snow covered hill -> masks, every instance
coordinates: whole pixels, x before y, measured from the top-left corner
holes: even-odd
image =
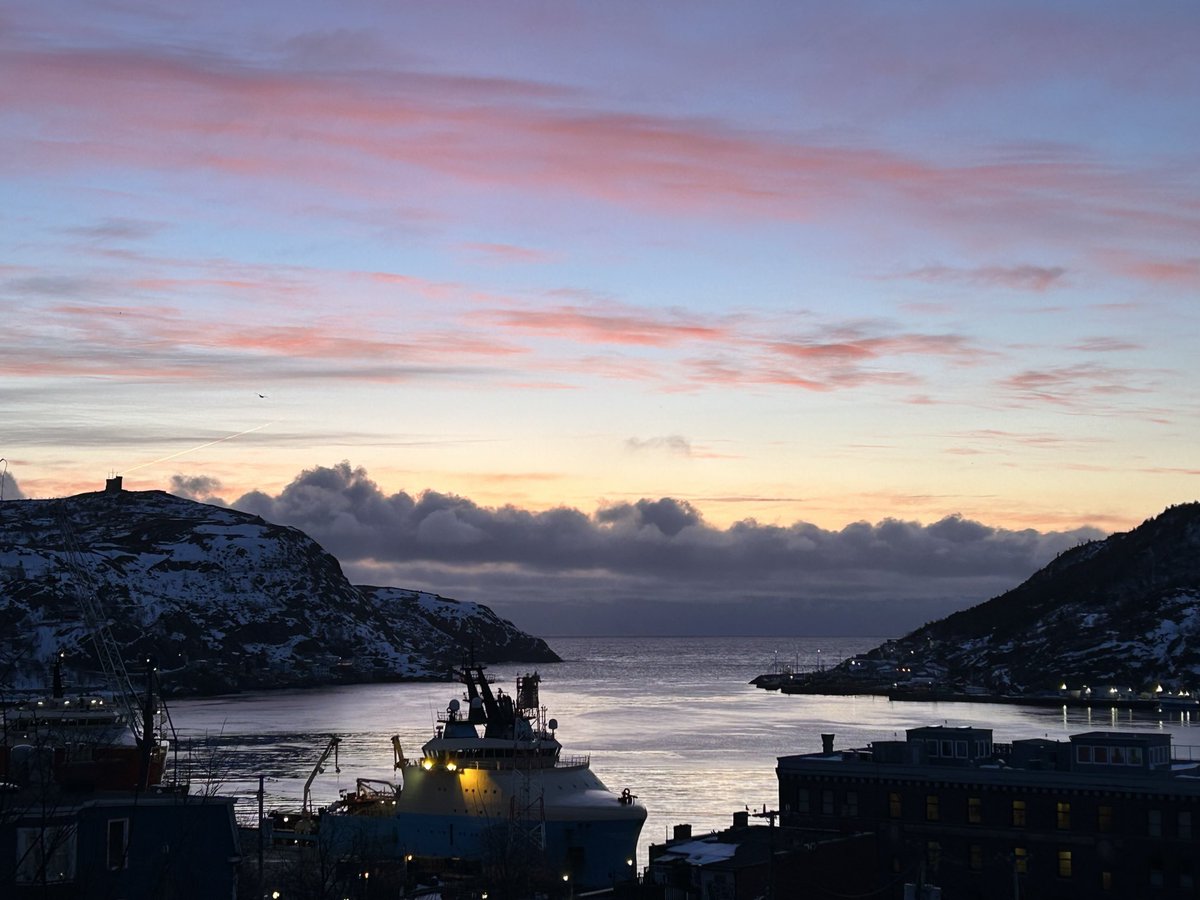
[[[1132,531],[1085,544],[1065,553],[1011,591],[989,601],[927,625],[873,652],[939,673],[941,679],[995,689],[1035,691],[1057,690],[1064,681],[1071,690],[1103,685],[1152,690],[1160,684],[1167,688],[1200,689],[1200,502],[1175,505]]]
[[[21,500],[0,502],[0,691],[18,691],[44,685],[53,655],[62,648],[70,664],[97,671],[98,665],[81,612],[79,592],[95,596],[129,666],[148,654],[157,658],[165,688],[177,694],[326,684],[331,682],[438,678],[473,649],[480,661],[520,660],[534,662],[558,660],[545,642],[524,633],[483,606],[395,588],[355,587],[346,580],[337,561],[298,529],[273,525],[256,516],[194,502],[156,491],[86,493],[61,500]]]

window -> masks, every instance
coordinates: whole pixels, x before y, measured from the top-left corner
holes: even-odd
[[[834,793],[831,789],[826,789],[821,791],[822,814],[827,815],[833,815],[835,810],[834,807]]]
[[[964,740],[959,740],[955,742],[955,756],[958,758],[967,758],[967,742]]]
[[[1147,813],[1147,834],[1152,837],[1160,837],[1162,834],[1162,816],[1160,810],[1149,810]]]
[[[942,757],[951,758],[954,756],[953,747],[953,741],[949,740],[941,740],[941,748],[940,752]]]
[[[1165,882],[1163,861],[1161,859],[1155,858],[1150,861],[1149,878],[1149,883],[1155,887],[1162,887]]]
[[[1113,888],[1113,872],[1105,870],[1101,872],[1101,889],[1106,892],[1111,892]]]
[[[969,797],[967,803],[967,821],[971,824],[980,824],[982,821],[982,802],[980,797]]]
[[[1026,874],[1028,870],[1028,856],[1027,849],[1023,847],[1015,847],[1013,853],[1013,861],[1014,871],[1019,874]]]
[[[982,871],[983,865],[983,850],[981,845],[977,844],[970,844],[968,858],[970,870],[977,872]]]
[[[929,841],[926,847],[926,861],[928,869],[933,872],[936,872],[940,864],[941,854],[942,849],[940,843],[936,841]]]
[[[1026,824],[1026,800],[1012,800],[1012,820],[1011,824],[1015,827],[1024,827]]]
[[[1192,836],[1192,820],[1190,811],[1183,811],[1178,813],[1177,820],[1177,836],[1182,839],[1190,839]]]
[[[896,792],[889,792],[889,817],[896,819],[902,817],[902,802],[900,793]]]
[[[859,813],[858,808],[858,794],[854,791],[846,791],[844,799],[843,810],[843,815],[849,817],[857,817]]]
[[[1127,748],[1127,764],[1142,767],[1144,761],[1142,748],[1138,747]]]
[[[1098,764],[1108,764],[1108,748],[1103,746],[1097,746],[1093,748],[1093,761]]]
[[[1113,810],[1111,806],[1107,805],[1102,805],[1098,807],[1097,830],[1101,832],[1108,832],[1112,830],[1113,814]]]
[[[107,866],[109,870],[121,870],[127,868],[128,839],[129,819],[108,819],[107,836]]]
[[[1092,761],[1092,749],[1090,745],[1076,745],[1076,759],[1078,763],[1090,764]]]
[[[76,839],[75,825],[48,826],[42,827],[18,828],[16,836],[16,863],[15,882],[22,885],[58,883],[72,881],[75,875]]]
[[[1058,801],[1056,805],[1057,828],[1060,830],[1069,830],[1071,827],[1071,806],[1069,802],[1063,801]]]
[[[798,814],[808,814],[810,811],[810,791],[807,789],[801,789],[797,791],[795,798],[795,809]]]
[[[1068,850],[1058,850],[1057,857],[1058,876],[1061,878],[1070,878],[1072,875],[1072,851]]]
[[[940,817],[939,804],[939,795],[931,794],[926,796],[926,812],[925,817],[927,821],[938,821]]]

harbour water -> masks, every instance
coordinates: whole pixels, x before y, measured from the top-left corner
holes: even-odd
[[[628,787],[649,809],[639,848],[638,866],[646,864],[648,844],[661,842],[676,823],[691,823],[694,834],[725,828],[736,810],[774,809],[778,799],[774,768],[777,756],[820,750],[822,733],[836,733],[838,747],[862,747],[875,740],[903,737],[904,728],[928,724],[992,726],[997,741],[1046,736],[1060,739],[1083,730],[1170,730],[1177,748],[1200,744],[1189,713],[1163,715],[1103,710],[1040,708],[990,704],[893,702],[881,697],[783,695],[754,688],[748,681],[778,662],[806,668],[829,665],[881,643],[882,638],[561,638],[548,640],[565,662],[535,666],[543,678],[541,699],[560,726],[557,734],[566,755],[590,754],[593,771],[616,793]],[[407,756],[415,755],[432,734],[435,717],[460,691],[458,684],[438,683],[339,686],[315,690],[253,693],[175,702],[170,706],[182,765],[187,764],[194,785],[239,798],[239,817],[249,822],[256,816],[259,778],[263,778],[266,808],[300,808],[305,782],[332,735],[339,737],[336,772],[332,758],[311,786],[314,808],[329,804],[360,777],[393,779],[391,735],[398,735]],[[496,685],[512,692],[516,676],[536,668],[516,663],[490,666]]]

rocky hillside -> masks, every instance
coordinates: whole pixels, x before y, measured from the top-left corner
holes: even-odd
[[[1085,685],[1116,685],[1140,689],[1158,684],[1200,688],[1200,502],[1171,507],[1132,531],[1086,544],[1065,553],[1016,588],[989,601],[930,624],[878,650],[873,655],[894,655],[942,673],[946,679],[1001,690],[1056,690],[1064,680],[1072,690]]]
[[[159,662],[165,689],[176,694],[312,685],[332,682],[440,678],[471,649],[481,661],[554,661],[558,658],[542,640],[528,636],[483,606],[395,588],[355,587],[346,580],[336,559],[297,529],[273,525],[255,516],[151,491],[85,494],[61,500],[21,500],[0,502],[0,692],[17,692],[44,685],[53,655],[62,648],[70,665],[96,673],[99,667],[81,611],[80,595],[95,598],[126,661],[153,655]]]

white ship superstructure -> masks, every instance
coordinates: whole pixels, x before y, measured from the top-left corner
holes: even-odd
[[[634,876],[636,843],[647,812],[628,789],[615,794],[591,771],[589,757],[563,757],[556,735],[557,724],[539,703],[539,676],[535,673],[518,678],[515,696],[493,691],[481,665],[469,665],[459,671],[466,695],[450,702],[418,759],[406,759],[394,738],[396,762],[403,779],[396,785],[365,781],[321,817],[321,839],[340,852],[406,858],[410,856],[472,859],[485,865],[536,866],[571,881],[580,889],[604,887]]]

